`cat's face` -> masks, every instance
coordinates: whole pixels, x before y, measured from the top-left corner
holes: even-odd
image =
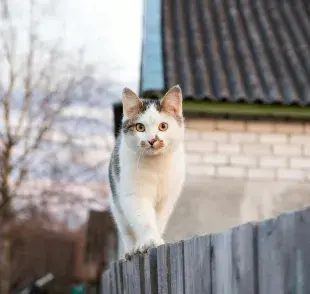
[[[157,155],[172,151],[184,140],[184,127],[182,111],[182,94],[179,86],[175,86],[168,91],[161,101],[157,100],[148,100],[138,98],[136,94],[127,88],[124,89],[122,98],[124,115],[122,129],[127,146],[136,152],[142,155]]]

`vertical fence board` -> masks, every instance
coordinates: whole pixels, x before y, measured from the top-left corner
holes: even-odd
[[[145,288],[145,293],[150,294],[156,294],[158,293],[157,282],[157,252],[156,248],[152,248],[148,250],[148,254],[145,256],[144,263],[144,268]]]
[[[170,250],[169,258],[170,268],[170,274],[171,280],[170,278],[171,288],[171,294],[183,294],[184,292],[184,252],[183,241],[178,242],[173,244],[169,244]]]
[[[165,245],[162,245],[158,247],[157,252],[157,270],[158,290],[158,294],[165,294],[169,293],[170,289],[170,279],[171,279],[169,271],[170,267],[169,260],[169,250],[170,250],[169,246]]]
[[[186,294],[202,293],[211,294],[211,269],[210,265],[211,263],[210,254],[211,250],[210,243],[210,236],[200,236],[184,241],[184,269],[185,291]]]
[[[259,293],[275,293],[288,294],[292,293],[303,294],[309,293],[310,289],[308,280],[309,274],[310,235],[310,219],[309,212],[294,212],[283,214],[277,218],[260,223],[258,227],[258,248],[259,270]]]
[[[101,288],[102,294],[111,294],[111,282],[110,271],[108,270],[106,271],[105,271],[102,277],[102,283]]]
[[[296,225],[296,242],[297,246],[296,255],[296,265],[297,285],[297,289],[296,294],[306,294],[310,293],[310,233],[310,207],[296,213],[296,219],[295,217]]]
[[[291,227],[287,233],[286,231],[286,242],[291,244],[284,245],[282,241],[282,234],[281,230],[282,224],[282,220],[278,219],[273,219],[260,223],[258,227],[258,249],[259,271],[259,294],[268,293],[282,294],[289,293],[286,291],[285,270],[290,271],[290,269],[285,269],[284,266],[288,265],[283,258],[288,246],[292,247],[291,243],[292,237],[289,231],[293,230],[294,224],[293,219],[289,220],[286,220],[286,225]],[[294,268],[293,264],[290,265]]]
[[[111,291],[110,289],[111,294],[118,294],[117,287],[117,276],[116,271],[117,263],[113,263],[110,267],[110,271],[111,287]]]
[[[256,226],[252,224],[247,224],[233,229],[232,242],[233,266],[235,275],[233,280],[233,284],[235,293],[242,294],[256,294],[257,284],[257,275],[256,242]]]
[[[129,268],[130,263],[128,261],[124,261],[122,265],[122,271],[123,289],[123,293],[125,294],[129,294],[131,293],[129,289],[130,283],[130,276],[131,272]]]
[[[122,280],[122,275],[121,270],[122,266],[122,262],[115,262],[110,266],[110,270],[111,288],[111,294],[121,294],[123,293]]]
[[[255,267],[256,269],[254,244],[255,236],[255,229],[252,224],[246,224],[242,226],[235,228],[224,233],[213,235],[211,237],[211,244],[213,249],[212,260],[212,294],[255,294],[256,290]]]
[[[212,280],[212,294],[233,294],[232,283],[233,276],[232,255],[232,229],[224,233],[211,236],[211,244],[212,252],[211,256],[212,274],[211,272]]]
[[[123,273],[124,289],[124,293],[129,294],[140,294],[144,293],[144,274],[143,276],[144,269],[144,265],[143,256],[139,255],[134,255],[131,261],[127,261],[123,263]]]
[[[124,262],[117,262],[116,267],[116,271],[117,287],[117,292],[118,294],[122,294],[124,293],[123,280],[123,266]]]

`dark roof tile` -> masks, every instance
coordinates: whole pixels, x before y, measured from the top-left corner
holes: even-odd
[[[165,89],[179,83],[183,89],[184,96],[199,99],[212,99],[217,100],[244,101],[252,103],[272,103],[310,105],[309,77],[310,73],[310,54],[309,50],[310,38],[309,6],[305,0],[289,0],[285,1],[271,0],[258,1],[242,0],[233,1],[217,0],[162,0],[162,18]]]

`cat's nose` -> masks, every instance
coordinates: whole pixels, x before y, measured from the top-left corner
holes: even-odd
[[[156,139],[152,139],[148,141],[151,146],[153,146],[156,141]]]

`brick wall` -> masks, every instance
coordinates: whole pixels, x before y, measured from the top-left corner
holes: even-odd
[[[169,242],[191,237],[197,234],[214,233],[250,221],[258,221],[276,216],[285,211],[299,209],[310,205],[310,124],[294,123],[262,122],[251,122],[227,120],[203,119],[187,119],[186,143],[187,153],[187,175],[184,189],[170,220],[164,238]]]
[[[260,122],[250,122],[227,120],[205,119],[187,119],[186,139],[187,159],[187,172],[189,176],[204,175],[210,178],[233,178],[257,180],[277,180],[310,181],[310,123]]]

